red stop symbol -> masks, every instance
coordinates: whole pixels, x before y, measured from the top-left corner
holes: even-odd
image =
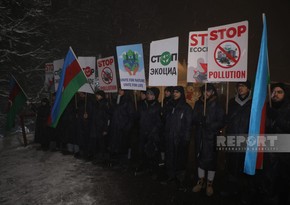
[[[85,74],[88,78],[92,73],[91,68],[88,66],[85,68],[84,69]]]

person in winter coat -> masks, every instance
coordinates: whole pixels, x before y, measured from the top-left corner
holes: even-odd
[[[122,157],[119,155],[124,155],[128,154],[131,150],[130,145],[130,135],[131,129],[133,125],[133,121],[135,116],[135,110],[132,98],[130,95],[129,91],[126,91],[119,88],[117,100],[116,101],[112,108],[112,116],[110,126],[110,144],[109,146],[111,157],[118,157],[116,158]]]
[[[262,187],[266,187],[265,188],[266,201],[271,201],[271,204],[289,204],[290,170],[290,153],[265,153],[264,166],[264,171],[263,182],[267,183]],[[272,106],[268,105],[267,110],[267,115],[266,132],[269,134],[285,134],[289,135],[290,131],[290,107],[289,94],[287,89],[284,83],[276,83],[271,85],[271,100]],[[289,142],[288,137],[284,138],[281,136],[277,135],[277,140],[285,143]]]
[[[166,117],[168,113],[172,109],[173,91],[173,86],[169,86],[164,89],[164,95],[162,109],[162,114],[161,112],[163,126],[162,129],[163,131],[160,137],[160,160],[161,158],[159,166],[164,166],[165,162],[165,133],[164,128],[165,130],[165,125]]]
[[[87,160],[91,160],[92,158],[89,152],[89,139],[91,126],[92,116],[92,103],[90,98],[88,94],[83,92],[78,92],[77,109],[77,132],[79,144],[80,152],[75,154],[76,157],[81,157]]]
[[[271,85],[271,97],[272,107],[268,106],[267,109],[267,118],[268,116],[267,129],[268,133],[283,134],[290,133],[290,114],[289,116],[290,108],[290,104],[288,91],[284,83],[276,83]]]
[[[110,108],[109,104],[106,98],[105,92],[101,90],[99,90],[95,93],[96,99],[96,100],[93,107],[92,119],[92,123],[93,123],[90,135],[90,146],[89,146],[91,154],[96,157],[96,160],[99,161],[104,162],[107,152],[108,138],[107,133],[108,135],[108,129],[110,118],[109,110]]]
[[[160,93],[159,89],[155,87],[152,87],[147,90],[146,95],[146,100],[141,103],[138,111],[139,115],[139,156],[140,160],[139,171],[146,169],[152,169],[152,171],[156,171],[158,163],[160,152],[159,146],[160,144],[160,131],[162,126],[161,117],[161,106],[158,101],[159,93]]]
[[[146,90],[143,90],[139,92],[139,96],[137,102],[137,108],[135,113],[132,127],[130,132],[131,140],[131,152],[128,152],[128,160],[131,160],[132,162],[133,163],[138,162],[139,158],[139,120],[140,119],[139,112],[138,112],[146,99]],[[136,137],[137,135],[138,137]]]
[[[50,112],[50,106],[49,101],[47,98],[43,98],[40,105],[37,109],[37,116],[36,120],[35,133],[34,142],[36,143],[40,143],[42,149],[47,150],[49,149],[49,141],[50,143],[48,132],[48,127],[47,123]]]
[[[228,106],[228,113],[226,119],[226,136],[246,136],[248,132],[249,128],[250,115],[251,111],[252,100],[251,91],[251,84],[248,80],[245,82],[240,82],[236,83],[236,94],[234,98],[230,99]],[[243,174],[244,163],[245,153],[243,152],[230,152],[230,151],[226,153],[226,170],[227,172],[225,188],[223,191],[222,195],[229,195],[236,194],[243,190],[239,190],[239,187],[241,187],[240,179],[244,179]]]
[[[167,114],[172,108],[173,92],[173,88],[175,87],[171,86],[169,86],[165,88],[164,91],[163,107],[162,108],[162,116],[164,116],[163,118],[163,122],[165,122],[165,119]]]
[[[142,103],[143,105],[143,103],[146,99],[147,95],[146,97],[146,91],[140,91],[140,98],[137,104],[138,104],[137,109],[138,109],[139,105],[140,107]]]
[[[175,181],[183,183],[184,181],[186,165],[187,165],[189,144],[190,140],[191,132],[191,115],[192,109],[190,105],[186,102],[184,90],[183,86],[174,86],[173,91],[172,108],[166,113],[165,120],[165,127],[164,131],[165,137],[165,164],[166,170],[168,177],[168,182]]]
[[[203,187],[205,187],[206,180],[205,179],[205,173],[207,170],[207,179],[206,192],[207,196],[211,196],[213,193],[213,187],[212,187],[215,174],[216,167],[217,161],[216,142],[216,138],[220,131],[224,125],[225,114],[223,109],[218,100],[218,95],[214,85],[209,83],[205,91],[205,86],[201,86],[201,92],[202,94],[200,98],[195,104],[193,111],[192,117],[193,123],[195,127],[195,148],[197,160],[198,170],[198,179],[197,183],[193,188],[192,192],[200,192]],[[206,113],[204,116],[204,98],[206,98]]]
[[[58,134],[61,134],[62,142],[62,153],[65,154],[74,154],[78,155],[79,151],[79,147],[80,143],[79,136],[77,135],[78,131],[77,114],[77,106],[76,97],[73,97],[65,109],[60,119],[58,126],[57,125]]]
[[[59,149],[60,150],[63,148],[62,145],[64,133],[63,130],[64,132],[63,126],[64,128],[62,121],[63,115],[61,115],[61,116],[58,123],[56,124],[58,125],[54,128],[50,126],[48,126],[48,131],[47,131],[49,138],[50,143],[50,147],[51,151],[55,151]],[[51,110],[55,102],[56,98],[56,93],[52,93],[50,101],[52,106],[51,105]]]

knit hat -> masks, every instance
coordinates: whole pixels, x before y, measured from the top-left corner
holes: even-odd
[[[278,82],[280,83],[275,83],[271,85],[271,90],[272,92],[274,88],[279,87],[286,93],[286,88],[284,83]]]
[[[241,84],[246,86],[250,91],[251,87],[251,82],[248,80],[244,82],[237,82],[236,87],[237,87]]]
[[[107,97],[105,96],[105,92],[102,90],[97,90],[99,91],[95,91],[97,92],[94,94],[99,95],[103,98]]]
[[[176,90],[182,94],[184,94],[184,88],[181,86],[175,86],[174,88],[173,86],[173,91]]]
[[[148,88],[146,93],[149,94],[156,96],[155,97],[155,99],[158,99],[160,92],[158,88],[156,87],[150,87],[152,88]]]
[[[173,86],[169,86],[165,88],[164,91],[169,91],[171,94],[173,91]]]

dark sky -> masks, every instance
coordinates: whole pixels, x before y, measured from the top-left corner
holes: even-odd
[[[217,26],[234,23],[246,20],[249,22],[248,71],[248,78],[253,81],[256,70],[259,52],[262,30],[262,13],[266,13],[268,32],[268,40],[270,71],[272,81],[280,81],[289,82],[290,70],[287,60],[290,55],[289,49],[290,45],[289,35],[290,25],[288,21],[290,20],[290,5],[288,0],[187,0],[183,0],[167,1],[163,0],[131,1],[98,1],[99,8],[107,8],[101,11],[96,8],[96,12],[100,12],[101,19],[96,20],[96,22],[86,22],[93,26],[99,26],[107,29],[111,26],[110,30],[113,34],[101,32],[90,38],[95,40],[94,47],[89,53],[101,53],[104,55],[115,55],[115,46],[127,44],[143,43],[144,52],[145,58],[149,56],[149,46],[151,41],[170,37],[179,36],[179,59],[181,62],[185,59],[187,62],[187,55],[188,33],[191,31],[200,31],[205,30],[209,27]],[[75,42],[70,42],[79,53],[77,54],[82,55],[82,51],[81,46]],[[74,7],[84,1],[63,1],[72,3]],[[59,6],[55,9],[59,10],[67,4],[54,2]],[[145,59],[145,64],[149,61]]]
[[[145,70],[148,66],[150,49],[149,51],[150,41],[179,36],[179,62],[187,61],[188,43],[188,36],[190,31],[203,31],[211,27],[239,22],[247,20],[249,24],[248,57],[248,78],[253,81],[257,65],[263,24],[262,19],[262,13],[266,13],[268,32],[268,40],[270,71],[272,81],[290,82],[289,78],[290,74],[287,60],[290,55],[289,49],[290,45],[289,35],[290,5],[289,0],[162,0],[129,0],[125,1],[109,0],[43,0],[52,3],[45,9],[48,15],[47,20],[38,22],[42,26],[41,30],[48,33],[47,39],[37,41],[33,38],[29,42],[34,48],[27,46],[25,50],[19,52],[26,53],[37,49],[39,45],[44,44],[43,50],[44,54],[37,54],[44,58],[38,61],[34,56],[15,56],[12,51],[9,56],[1,55],[1,78],[9,78],[7,73],[14,69],[14,73],[19,80],[25,83],[27,79],[31,80],[24,87],[31,91],[30,86],[37,84],[33,92],[37,92],[42,84],[44,79],[43,75],[44,63],[63,58],[71,45],[77,56],[96,56],[100,54],[104,57],[116,54],[116,46],[143,43]],[[15,18],[22,13],[18,11],[28,11],[32,8],[25,8],[20,4],[6,0],[12,9],[11,18]],[[16,48],[17,43],[11,45],[8,34],[6,43],[9,48]],[[1,30],[1,35],[10,32],[10,27],[9,31]],[[19,41],[26,41],[25,36],[24,38]],[[6,38],[2,38],[1,45]],[[27,1],[16,0],[23,3]],[[8,58],[2,60],[3,56]]]

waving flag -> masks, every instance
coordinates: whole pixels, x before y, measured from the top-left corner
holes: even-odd
[[[259,134],[264,134],[265,130],[266,106],[267,86],[269,73],[268,60],[267,34],[266,18],[263,13],[263,30],[261,42],[259,58],[256,76],[254,90],[252,105],[250,119],[249,131],[248,135],[249,135],[246,154],[245,157],[244,168],[244,172],[250,175],[254,175],[255,173],[257,162],[257,154],[259,138]],[[258,158],[259,167],[261,164],[261,158]]]
[[[8,103],[9,103],[7,115],[6,127],[6,131],[10,131],[14,126],[15,118],[18,113],[19,113],[26,102],[27,101],[27,97],[22,89],[14,77],[12,75],[12,78],[10,82],[10,93],[8,99]]]
[[[87,83],[87,79],[84,74],[71,47],[70,47],[68,52],[65,58],[60,79],[59,84],[56,95],[56,98],[50,115],[48,124],[53,127],[57,127],[56,126],[61,116],[67,105],[78,90],[81,86]]]

